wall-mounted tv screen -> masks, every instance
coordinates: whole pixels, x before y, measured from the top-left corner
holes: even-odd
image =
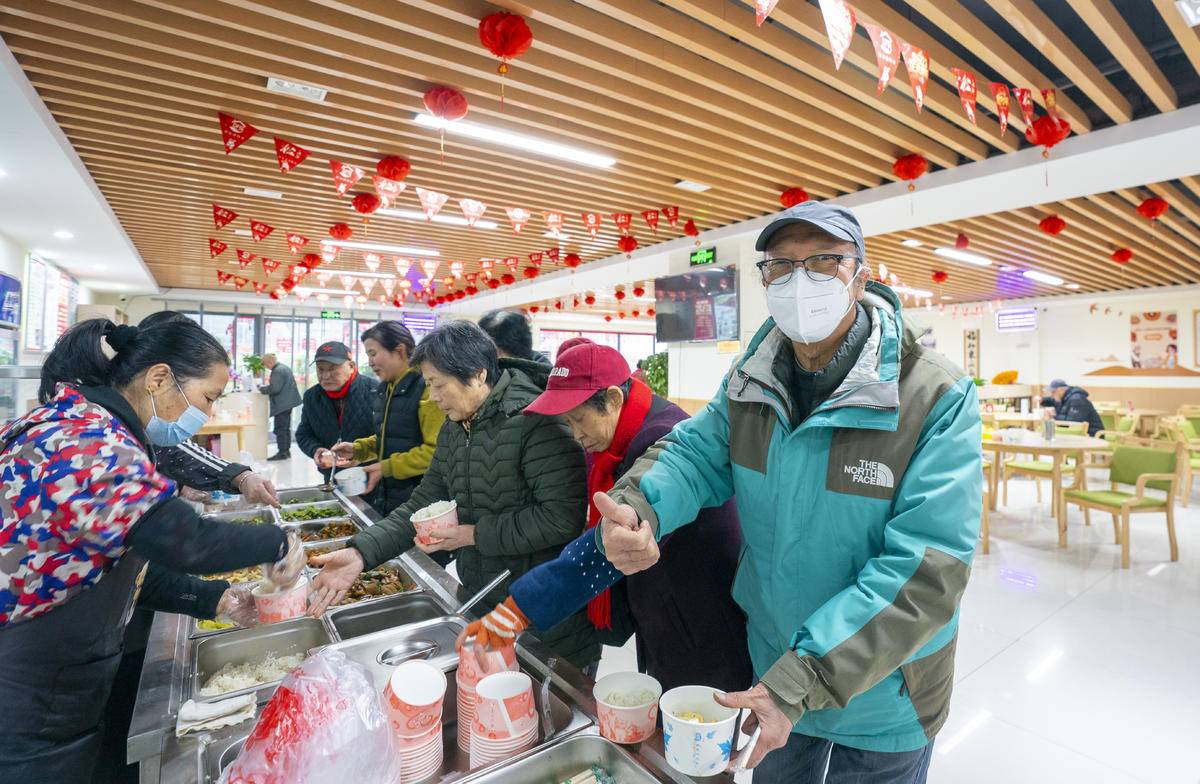
[[[699,270],[680,275],[655,279],[656,339],[662,342],[689,342],[731,340],[738,340],[737,272],[735,266]]]

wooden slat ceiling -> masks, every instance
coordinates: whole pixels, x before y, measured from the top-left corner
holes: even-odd
[[[875,272],[881,262],[908,287],[934,292],[933,301],[973,302],[1024,297],[1096,292],[1154,286],[1200,283],[1200,178],[1191,177],[1175,181],[1151,184],[1143,188],[1125,190],[867,238],[867,250]],[[934,247],[952,248],[959,233],[968,235],[968,251],[992,260],[992,267],[980,267],[933,254]],[[1140,202],[1155,195],[1168,201],[1170,209],[1154,223],[1148,221],[1135,211]],[[1025,269],[1050,274],[1079,287],[1075,289],[1045,284],[1023,277]],[[1067,229],[1054,237],[1041,231],[1038,223],[1054,213],[1067,222]],[[1116,264],[1110,255],[1120,247],[1131,249],[1134,258],[1124,266]],[[934,271],[946,271],[950,278],[940,286],[931,281]],[[922,242],[920,248],[901,245],[904,239]]]
[[[641,245],[678,236],[688,216],[703,230],[774,212],[782,189],[798,184],[823,199],[888,182],[895,157],[916,150],[940,169],[1025,147],[1019,115],[1001,138],[990,95],[981,88],[978,126],[967,122],[948,70],[951,64],[973,69],[982,85],[993,79],[1035,88],[1058,86],[1061,110],[1078,134],[1197,100],[1200,41],[1168,2],[1072,1],[1053,10],[1033,0],[852,2],[862,20],[878,23],[928,50],[935,66],[923,113],[916,113],[904,73],[876,97],[874,49],[860,27],[840,72],[833,69],[824,25],[816,3],[784,0],[760,29],[748,4],[715,0],[541,0],[527,5],[477,0],[0,0],[0,33],[85,163],[161,286],[216,288],[215,268],[231,271],[236,246],[289,263],[285,230],[321,240],[332,223],[346,221],[363,233],[358,217],[332,190],[328,159],[350,162],[370,172],[384,155],[403,155],[414,165],[398,207],[418,210],[413,185],[448,193],[447,213],[458,215],[457,198],[480,198],[499,227],[489,231],[376,216],[365,233],[371,242],[438,248],[443,262],[520,256],[552,247],[539,216],[515,237],[503,212],[505,205],[566,212],[570,238],[562,247],[590,261],[616,253],[617,233],[607,214],[631,211]],[[444,162],[439,162],[438,135],[412,122],[426,88],[452,84],[471,101],[471,120],[613,155],[613,169],[594,169],[446,134]],[[1084,286],[1100,286],[1108,248],[1126,234],[1121,218],[1134,194],[1109,194],[1055,207],[1078,226],[1061,261]],[[1196,214],[1171,214],[1171,243],[1151,235],[1128,241],[1146,265],[1145,283],[1195,280]],[[478,42],[478,19],[501,8],[526,15],[536,38],[532,49],[512,64],[502,109],[497,62]],[[912,233],[942,242],[948,231],[968,230],[982,247],[1022,244],[1030,255],[1039,250],[1023,228],[1037,209]],[[261,132],[231,155],[223,155],[216,115],[219,110],[247,120]],[[285,176],[276,164],[271,137],[277,135],[310,149],[310,159]],[[268,75],[328,89],[324,104],[266,91]],[[681,226],[652,236],[636,213],[665,205],[681,206]],[[946,286],[953,295],[990,297],[987,275],[967,271]],[[919,257],[879,239],[871,244],[906,274]],[[277,228],[262,244],[232,233],[253,217]],[[585,209],[607,215],[599,238],[591,243],[578,220]],[[213,201],[240,213],[238,222],[214,232],[210,207]],[[359,253],[343,252],[333,270],[362,271]],[[217,261],[207,258],[208,237],[226,241],[231,249]],[[712,190],[695,195],[673,187],[680,178],[709,184]],[[245,186],[283,192],[282,200],[246,196]],[[1193,182],[1151,187],[1193,190]],[[1188,264],[1169,262],[1187,248]],[[257,263],[246,276],[266,279]]]

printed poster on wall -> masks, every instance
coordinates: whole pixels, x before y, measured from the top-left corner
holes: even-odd
[[[963,365],[966,373],[974,378],[980,377],[979,366],[979,350],[980,330],[976,329],[964,330],[964,361]]]
[[[1179,341],[1177,312],[1172,311],[1134,313],[1130,315],[1131,333],[1131,365],[1132,369],[1171,370],[1179,367],[1178,345]]]
[[[4,274],[0,274],[0,323],[19,326],[21,315],[21,282],[14,277]]]

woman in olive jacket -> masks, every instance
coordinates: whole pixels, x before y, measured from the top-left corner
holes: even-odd
[[[544,390],[549,368],[531,361],[508,358],[499,361],[493,343],[477,325],[461,321],[443,325],[424,339],[412,357],[428,384],[430,396],[450,420],[440,433],[431,464],[410,499],[381,522],[354,537],[347,548],[316,560],[324,566],[316,581],[311,613],[318,616],[328,604],[337,603],[359,573],[413,547],[415,532],[409,517],[425,506],[443,500],[457,501],[459,526],[435,537],[432,544],[415,543],[424,552],[455,551],[459,578],[469,596],[507,568],[513,574],[489,594],[487,601],[502,601],[511,582],[535,566],[551,560],[582,531],[587,509],[584,454],[565,424],[555,417],[522,416],[522,410]],[[584,613],[577,613],[540,636],[545,643],[578,666],[586,667],[598,659],[599,645]]]

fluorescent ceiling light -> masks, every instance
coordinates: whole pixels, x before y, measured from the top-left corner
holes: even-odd
[[[1056,276],[1034,270],[1026,270],[1021,274],[1026,278],[1054,286],[1063,286],[1064,280]]]
[[[310,288],[306,287],[296,287],[293,291],[309,296],[322,293],[333,296],[339,296],[348,295],[357,296],[363,293],[360,291],[353,291],[341,289]]]
[[[323,102],[327,94],[325,89],[314,86],[296,82],[273,76],[268,76],[266,87],[268,91],[295,96],[318,102]]]
[[[925,298],[932,297],[933,293],[932,291],[917,289],[904,285],[895,285],[891,287],[895,292],[921,298]]]
[[[1063,287],[1073,290],[1077,290],[1081,288],[1080,284],[1076,283],[1068,283]]]
[[[384,252],[407,256],[418,256],[435,257],[440,256],[439,251],[431,249],[376,243],[353,241],[343,241],[327,239],[321,241],[321,246]]]
[[[401,218],[401,219],[425,222],[429,220],[423,212],[415,210],[385,208],[377,210],[375,214]],[[469,226],[466,218],[448,214],[437,213],[433,217],[431,222],[459,226]],[[480,219],[474,223],[474,228],[491,230],[496,229],[498,225],[495,221]]]
[[[986,267],[992,264],[991,260],[982,256],[957,249],[941,247],[934,249],[934,253],[937,255],[977,266]]]
[[[557,234],[550,231],[546,231],[542,236],[546,238],[559,240],[564,242],[569,241],[570,235],[565,232],[561,232]]]
[[[1010,265],[1001,265],[998,269],[1002,272],[1015,272],[1018,268],[1014,266]]]
[[[245,195],[252,196],[275,199],[282,199],[283,195],[282,192],[252,187],[244,187],[243,191]]]
[[[900,244],[907,247],[920,247],[924,244],[922,241],[914,239],[906,239],[902,240]]]
[[[69,240],[74,238],[74,234],[69,231],[65,230],[58,230],[54,232],[54,237],[64,240]]]
[[[949,295],[941,295],[940,299],[943,301],[950,301],[954,298],[953,297]]]
[[[248,229],[238,228],[234,230],[234,235],[245,236],[251,236],[252,232]]]
[[[679,180],[673,186],[688,191],[698,193],[704,192],[710,189],[711,185],[709,185],[688,180]]]
[[[615,165],[616,159],[606,155],[591,152],[575,147],[463,120],[449,122],[425,113],[418,113],[414,119],[418,125],[526,151],[532,153],[552,157],[599,168],[609,168]]]

